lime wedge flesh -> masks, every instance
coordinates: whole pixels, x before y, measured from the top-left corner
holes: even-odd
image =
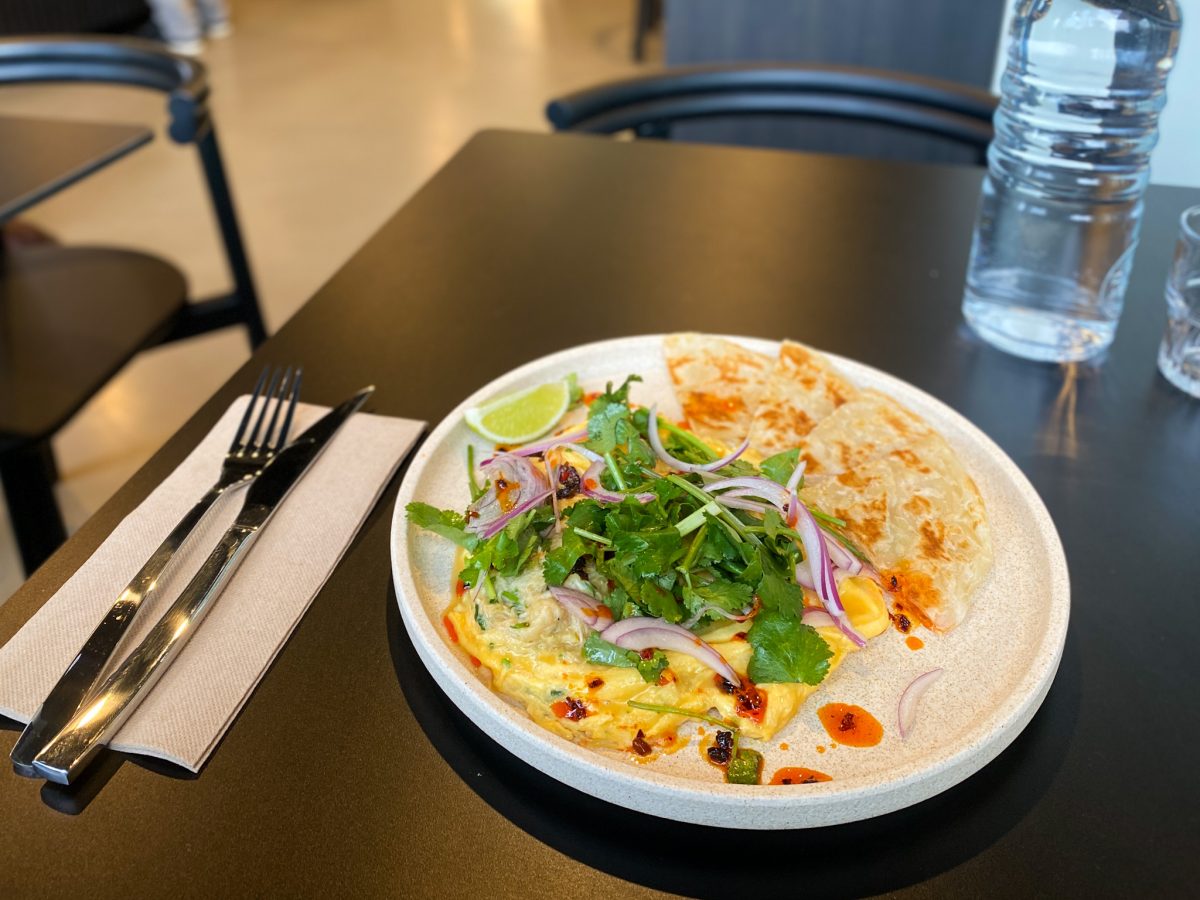
[[[498,444],[516,445],[529,442],[549,432],[565,414],[570,404],[570,387],[566,380],[542,384],[503,396],[480,406],[469,409],[464,416],[467,424],[480,435]]]

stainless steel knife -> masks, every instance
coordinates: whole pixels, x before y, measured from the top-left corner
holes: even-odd
[[[248,491],[237,518],[179,597],[130,655],[82,704],[69,721],[34,757],[33,767],[40,776],[60,784],[70,784],[87,765],[95,754],[120,728],[185,645],[281,503],[326,446],[343,423],[358,410],[375,389],[368,387],[325,415],[270,461]]]

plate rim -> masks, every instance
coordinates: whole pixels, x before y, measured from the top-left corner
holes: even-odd
[[[989,715],[964,735],[961,744],[939,759],[881,784],[878,776],[855,777],[817,784],[800,796],[788,786],[712,784],[615,761],[546,730],[470,673],[420,610],[419,592],[410,572],[403,568],[407,523],[404,511],[437,447],[460,422],[464,411],[508,385],[541,370],[561,367],[568,371],[574,354],[664,340],[667,334],[643,334],[586,342],[536,358],[494,377],[467,396],[435,426],[414,456],[398,490],[388,539],[392,576],[402,620],[424,666],[450,700],[491,738],[511,753],[523,748],[533,752],[520,757],[543,773],[575,789],[626,808],[671,819],[711,825],[733,818],[726,826],[762,830],[824,826],[870,818],[898,810],[941,793],[983,768],[1016,739],[1039,709],[1055,677],[1062,656],[1070,617],[1069,574],[1061,539],[1039,493],[1013,460],[981,429],[952,407],[915,385],[863,362],[820,350],[849,376],[867,372],[884,393],[914,393],[971,436],[1000,467],[1030,509],[1049,564],[1046,597],[1049,621],[1028,666],[1005,701],[993,709],[1004,716]],[[783,340],[738,335],[714,334],[748,348],[777,353]],[[665,800],[673,807],[669,812],[654,808]],[[1060,620],[1052,614],[1057,604],[1063,606]],[[544,765],[541,756],[549,756],[556,765]]]

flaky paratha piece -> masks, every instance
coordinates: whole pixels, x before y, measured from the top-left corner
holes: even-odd
[[[935,433],[925,421],[890,397],[876,390],[864,390],[836,408],[810,431],[801,445],[809,474],[834,474],[853,470],[869,460],[903,450]]]
[[[859,437],[881,451],[871,458],[859,459],[841,472],[807,476],[803,499],[846,521],[848,534],[861,545],[880,571],[893,596],[895,610],[942,632],[952,629],[965,618],[975,592],[993,565],[993,552],[984,504],[975,484],[945,439],[929,429],[906,444],[895,440],[895,422],[882,422]],[[909,428],[908,412],[893,402],[902,422]]]
[[[666,362],[678,399],[691,430],[703,438],[719,442],[727,447],[736,446],[746,437],[754,411],[758,406],[774,362],[771,357],[751,351],[725,339],[693,333],[669,335],[664,342]]]
[[[799,343],[785,340],[766,384],[762,398],[754,414],[750,430],[751,449],[760,458],[799,447],[816,425],[836,409],[857,395],[857,389],[840,375],[825,356]]]

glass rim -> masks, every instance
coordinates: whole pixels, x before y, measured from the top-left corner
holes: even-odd
[[[1181,214],[1179,221],[1181,234],[1193,243],[1200,244],[1200,205],[1196,205],[1184,210]]]

